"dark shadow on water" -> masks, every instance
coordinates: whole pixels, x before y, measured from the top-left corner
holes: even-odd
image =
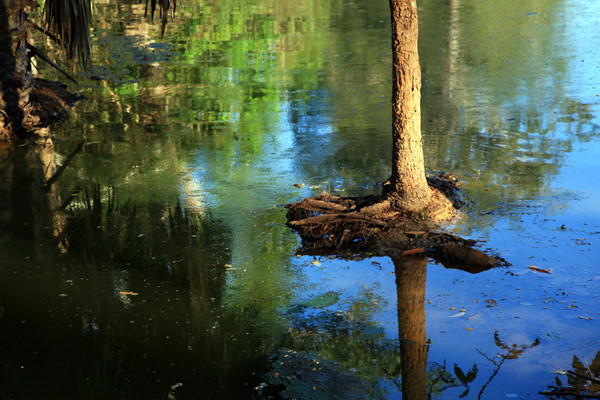
[[[142,398],[147,399],[179,398],[249,398],[258,382],[256,371],[262,371],[268,360],[259,349],[269,341],[258,327],[253,309],[230,312],[224,306],[226,271],[224,265],[230,261],[229,233],[218,221],[181,206],[177,199],[160,203],[147,203],[119,198],[118,187],[106,187],[96,184],[83,185],[66,205],[67,192],[59,178],[48,187],[44,185],[57,169],[50,144],[41,147],[17,150],[1,158],[0,274],[0,398],[15,399],[61,398],[66,399]]]
[[[59,169],[51,141],[37,148],[21,149],[1,158],[2,184],[0,194],[3,212],[0,217],[0,362],[1,396],[12,399],[55,398],[274,398],[303,398],[296,393],[305,391],[315,398],[387,398],[387,391],[380,382],[396,383],[406,399],[425,399],[447,390],[484,391],[506,359],[516,358],[529,346],[505,345],[496,332],[494,338],[500,357],[483,355],[480,363],[491,363],[492,373],[487,384],[477,364],[463,370],[455,364],[453,370],[438,360],[428,361],[425,304],[427,258],[392,257],[395,266],[398,312],[398,341],[389,338],[374,316],[381,310],[382,297],[376,288],[362,289],[357,297],[347,300],[328,292],[281,311],[289,330],[260,321],[260,306],[229,309],[226,302],[227,279],[226,264],[231,263],[230,232],[211,215],[181,206],[177,198],[160,202],[119,198],[119,187],[87,183],[70,187],[63,178],[51,179]],[[326,308],[339,302],[347,308],[342,312]]]

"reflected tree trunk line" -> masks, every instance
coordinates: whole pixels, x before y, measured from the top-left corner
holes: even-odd
[[[68,239],[63,235],[67,218],[63,210],[61,191],[61,187],[58,181],[52,179],[59,169],[56,164],[56,155],[53,142],[49,139],[45,139],[42,143],[13,151],[2,159],[0,175],[3,180],[1,188],[0,206],[5,210],[0,221],[4,227],[3,232],[15,234],[21,233],[25,236],[33,238],[32,244],[40,243],[49,239],[55,244],[62,255],[68,251]],[[37,252],[39,246],[35,246]]]
[[[67,218],[65,214],[62,210],[62,198],[60,192],[60,187],[56,181],[51,182],[56,175],[58,171],[55,160],[54,143],[48,138],[41,146],[39,154],[41,165],[43,182],[51,183],[44,188],[46,193],[46,206],[50,213],[50,217],[52,221],[52,233],[53,237],[57,242],[57,247],[61,254],[67,253],[69,244],[67,239],[63,234],[67,222]]]
[[[448,61],[447,88],[450,93],[457,84],[458,73],[459,65],[459,51],[460,47],[459,42],[460,29],[459,0],[449,0],[449,8],[450,16],[449,20],[448,43]]]
[[[401,354],[402,376],[402,394],[404,400],[427,400],[427,361],[428,351],[425,324],[425,295],[428,258],[422,257],[408,258],[392,257],[395,268],[398,305],[398,325]]]

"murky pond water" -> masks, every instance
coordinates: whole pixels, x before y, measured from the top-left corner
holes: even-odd
[[[211,0],[186,3],[161,40],[159,27],[144,19],[141,4],[95,2],[94,39],[95,71],[81,72],[83,100],[69,119],[52,130],[53,144],[0,154],[0,397],[8,399],[61,398],[188,399],[296,397],[309,398],[421,398],[425,390],[440,399],[546,398],[539,392],[568,379],[557,370],[600,371],[600,201],[595,179],[600,151],[600,58],[599,3],[582,0],[493,1],[489,0],[420,1],[423,128],[427,168],[452,172],[464,179],[468,204],[452,231],[483,241],[483,247],[504,256],[513,266],[475,274],[430,263],[384,258],[349,260],[295,256],[300,241],[285,225],[285,204],[322,191],[345,195],[376,193],[388,175],[391,143],[389,14],[387,2],[355,1],[304,2]],[[60,178],[43,185],[58,170]]]

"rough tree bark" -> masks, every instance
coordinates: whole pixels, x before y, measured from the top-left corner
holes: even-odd
[[[25,25],[25,15],[23,2],[12,0],[0,0],[0,138],[7,140],[28,135],[25,126],[29,123],[31,107],[29,99],[31,88],[32,79],[26,44],[27,29]]]
[[[432,195],[425,176],[421,131],[421,112],[420,108],[421,72],[418,51],[418,24],[416,0],[389,0],[390,5],[392,25],[392,51],[393,55],[392,118],[393,139],[392,172],[389,183],[385,189],[386,194],[395,208],[408,211],[420,211],[426,208]]]
[[[31,23],[27,18],[26,7],[40,7],[35,0],[0,0],[0,141],[11,142],[15,140],[33,138],[40,132],[41,128],[47,127],[60,118],[80,99],[79,95],[69,92],[66,85],[33,77],[31,62],[31,54],[41,54],[28,40],[28,31]]]

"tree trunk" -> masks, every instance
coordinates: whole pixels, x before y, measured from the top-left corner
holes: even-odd
[[[32,74],[27,46],[27,35],[26,16],[23,2],[16,0],[0,0],[0,139],[9,140],[29,136],[29,130],[35,125],[36,120],[31,113],[32,108],[29,96],[32,86]]]
[[[395,266],[398,306],[398,325],[401,354],[402,382],[402,398],[409,400],[427,400],[427,380],[426,375],[428,352],[426,340],[425,321],[425,294],[426,284],[427,258],[423,257],[410,259],[399,257],[392,257]]]
[[[392,171],[390,182],[385,191],[395,207],[409,211],[421,211],[427,207],[431,195],[425,175],[421,133],[420,91],[421,87],[421,73],[418,52],[418,24],[416,0],[390,0],[392,27],[393,77],[392,99],[393,115],[392,123],[393,137]]]

